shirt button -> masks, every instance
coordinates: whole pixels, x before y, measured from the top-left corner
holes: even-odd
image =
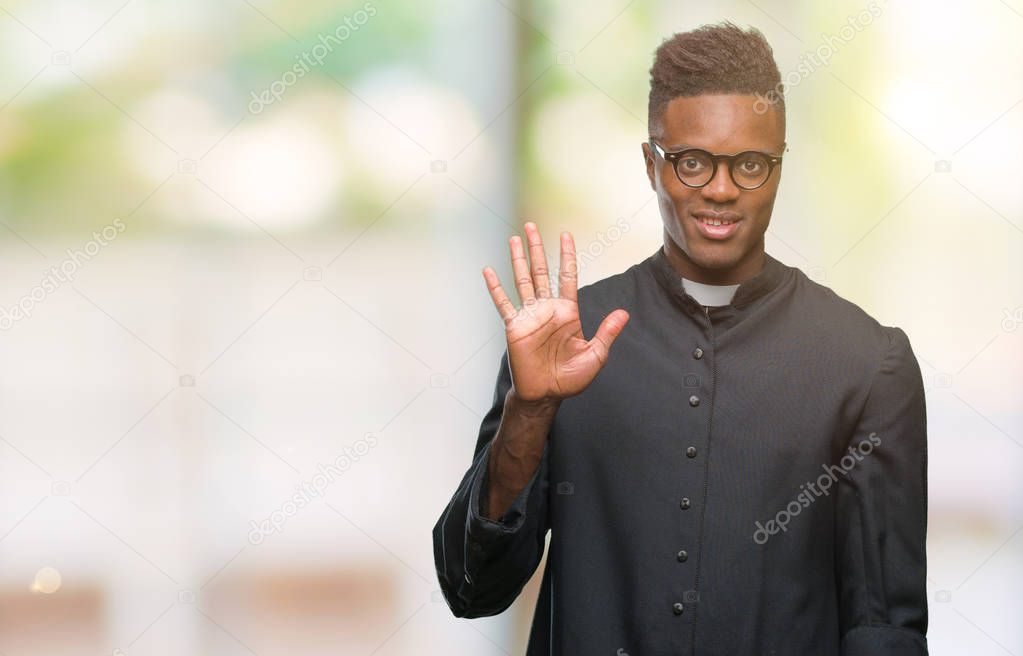
[[[689,397],[689,404],[694,407],[698,405],[700,401],[699,397],[695,396],[697,395],[693,395]]]
[[[673,612],[675,615],[679,615],[683,614],[684,610],[684,605],[680,602],[675,602],[673,605]]]
[[[704,353],[703,349],[699,347],[695,348],[695,349],[692,354],[695,359],[701,359]]]
[[[697,454],[697,450],[695,446],[690,446],[686,449],[686,453],[687,457],[691,458],[695,458]]]
[[[680,550],[677,554],[677,558],[679,562],[685,562],[688,558],[688,554],[686,550]]]
[[[689,508],[690,506],[690,499],[687,497],[683,497],[680,501],[680,508],[684,510]]]

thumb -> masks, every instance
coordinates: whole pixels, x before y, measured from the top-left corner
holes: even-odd
[[[597,330],[595,337],[588,342],[600,362],[601,366],[606,362],[612,344],[622,331],[630,318],[629,313],[623,309],[616,309],[604,318]]]

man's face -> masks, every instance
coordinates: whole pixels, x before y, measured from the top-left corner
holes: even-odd
[[[696,268],[690,275],[710,281],[721,282],[749,276],[751,263],[759,261],[780,179],[781,167],[776,167],[764,185],[754,190],[744,190],[735,185],[724,162],[720,160],[714,178],[700,189],[686,187],[678,180],[671,165],[644,143],[643,149],[650,185],[657,195],[665,232]],[[783,127],[776,109],[760,113],[754,111],[755,95],[701,95],[692,97],[677,97],[670,102],[659,124],[652,127],[651,137],[669,153],[689,147],[699,148],[715,154],[732,154],[748,150],[754,150],[781,156],[784,145]],[[722,213],[721,218],[734,219],[735,225],[718,227],[704,225],[699,217],[709,213]]]

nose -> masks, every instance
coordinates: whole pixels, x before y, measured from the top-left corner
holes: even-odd
[[[725,203],[737,199],[741,190],[735,184],[730,176],[727,164],[722,161],[718,166],[714,176],[706,185],[701,188],[701,193],[705,200],[721,203]]]

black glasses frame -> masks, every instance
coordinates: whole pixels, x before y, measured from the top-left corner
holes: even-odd
[[[723,160],[727,162],[729,174],[734,184],[739,188],[745,190],[755,190],[767,183],[776,167],[782,163],[783,156],[752,150],[744,151],[733,154],[715,154],[699,148],[689,148],[673,152],[669,152],[651,139],[647,142],[664,160],[671,163],[677,179],[685,186],[696,189],[704,187],[715,178],[719,161]],[[735,178],[733,166],[734,160],[747,154],[755,154],[766,158],[768,165],[768,174],[761,183],[753,187],[744,186]],[[704,184],[694,185],[686,182],[678,171],[678,162],[686,155],[691,153],[699,153],[708,157],[712,162],[712,171],[710,176]],[[784,151],[788,150],[786,145]]]

